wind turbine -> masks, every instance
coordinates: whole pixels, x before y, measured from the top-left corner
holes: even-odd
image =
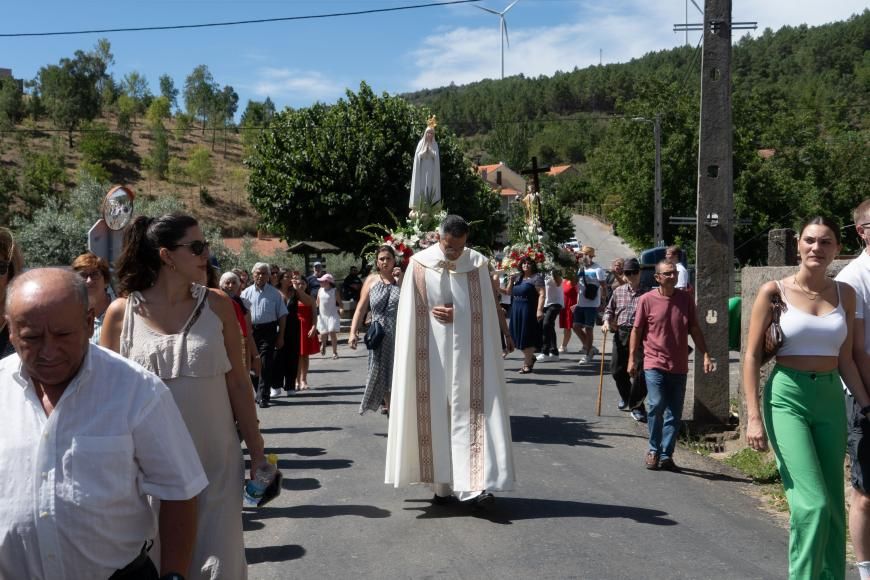
[[[503,11],[499,12],[479,5],[474,5],[478,8],[486,12],[499,16],[500,22],[501,52],[501,79],[504,79],[504,54],[505,42],[509,45],[509,40],[505,17],[506,13],[520,0],[513,0]]]

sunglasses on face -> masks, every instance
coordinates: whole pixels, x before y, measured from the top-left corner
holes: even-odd
[[[102,277],[102,273],[98,270],[91,271],[77,271],[78,276],[85,280],[89,278],[95,280]]]
[[[201,240],[197,240],[188,243],[180,244],[176,244],[175,248],[182,247],[189,247],[193,255],[197,256],[201,256],[204,252],[208,250],[209,246],[209,242]]]

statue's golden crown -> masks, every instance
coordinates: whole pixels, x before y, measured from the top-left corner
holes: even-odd
[[[435,115],[432,115],[428,117],[427,122],[427,126],[430,128],[435,129],[437,125],[437,119]]]

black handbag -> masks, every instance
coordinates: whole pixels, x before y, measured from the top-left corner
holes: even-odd
[[[591,283],[587,282],[584,287],[583,294],[584,298],[588,300],[595,300],[598,295],[599,287],[598,283]]]
[[[379,348],[385,336],[385,330],[382,323],[375,318],[373,311],[372,321],[368,328],[364,338],[364,343],[369,350],[375,350]],[[388,295],[383,311],[379,314],[384,315],[389,304],[389,296]]]

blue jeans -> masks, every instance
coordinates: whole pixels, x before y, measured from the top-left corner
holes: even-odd
[[[648,392],[647,396],[649,439],[649,446],[650,450],[659,454],[662,459],[672,457],[675,447],[685,398],[687,375],[683,374],[668,373],[657,369],[646,369],[644,373]]]

